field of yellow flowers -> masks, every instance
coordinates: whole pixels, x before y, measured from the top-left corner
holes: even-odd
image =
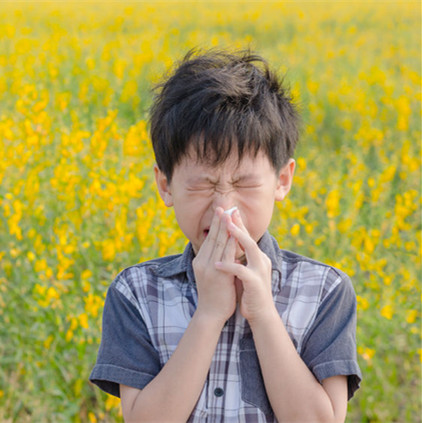
[[[416,422],[421,414],[420,389],[421,241],[420,150],[421,131],[420,2],[295,2],[174,2],[161,2],[78,2],[0,3],[0,421],[25,423],[104,422],[121,421],[119,401],[88,384],[88,376],[94,363],[100,339],[102,307],[107,286],[121,269],[142,260],[182,251],[186,241],[177,227],[171,210],[166,209],[158,197],[152,179],[153,158],[148,135],[147,111],[151,101],[150,86],[191,47],[251,47],[269,60],[289,81],[295,101],[301,108],[305,124],[297,156],[298,168],[292,193],[276,210],[271,230],[283,247],[337,266],[351,275],[358,298],[358,354],[364,377],[361,389],[349,404],[348,422]]]

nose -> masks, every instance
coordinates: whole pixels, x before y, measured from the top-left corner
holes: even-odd
[[[221,191],[221,190],[216,191],[214,194],[213,203],[213,207],[214,211],[217,207],[221,207],[225,210],[227,210],[235,206],[236,206],[235,196],[234,195],[234,191],[232,190]]]

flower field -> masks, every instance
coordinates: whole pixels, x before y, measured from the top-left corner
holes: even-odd
[[[148,135],[147,109],[151,103],[151,85],[191,47],[248,47],[261,53],[289,82],[294,100],[302,112],[304,125],[296,158],[298,165],[291,194],[276,207],[271,229],[280,246],[337,266],[351,276],[358,298],[358,358],[364,375],[361,388],[349,404],[348,422],[417,422],[421,414],[421,65],[420,2],[295,2],[80,2],[0,3],[0,423],[122,422],[118,400],[101,392],[88,382],[100,341],[102,308],[107,287],[122,268],[154,257],[181,252],[187,242],[178,228],[171,209],[166,209],[155,190],[152,168],[154,161]]]

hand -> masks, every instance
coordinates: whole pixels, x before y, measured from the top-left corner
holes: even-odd
[[[268,256],[260,250],[257,244],[250,236],[241,219],[239,212],[237,210],[233,215],[233,220],[236,224],[230,222],[227,227],[230,234],[238,243],[245,253],[246,260],[246,264],[239,263],[238,261],[221,261],[214,263],[217,269],[229,275],[233,275],[241,281],[243,289],[240,298],[240,311],[243,316],[251,324],[265,317],[270,313],[273,313],[275,307],[272,296],[271,281],[272,269],[271,262]]]
[[[209,232],[193,261],[193,266],[198,292],[198,303],[197,312],[205,314],[209,317],[216,319],[223,324],[229,319],[234,312],[236,307],[236,294],[234,280],[234,275],[217,269],[214,264],[218,261],[224,263],[234,263],[235,259],[236,243],[233,237],[229,236],[227,227],[231,222],[231,217],[224,213],[222,208],[218,207],[216,210]]]

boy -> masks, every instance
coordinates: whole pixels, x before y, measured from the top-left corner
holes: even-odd
[[[348,401],[359,386],[360,378],[355,346],[356,301],[350,279],[339,270],[279,248],[267,231],[275,201],[282,201],[291,188],[295,164],[292,157],[298,137],[298,116],[277,78],[259,56],[244,52],[232,54],[210,51],[200,55],[190,52],[157,94],[151,112],[151,137],[157,164],[154,169],[158,189],[165,204],[174,208],[176,219],[189,242],[183,254],[155,259],[123,270],[109,288],[103,315],[103,336],[97,360],[90,379],[102,389],[121,398],[125,422],[344,422]],[[232,214],[223,212],[236,207]]]

